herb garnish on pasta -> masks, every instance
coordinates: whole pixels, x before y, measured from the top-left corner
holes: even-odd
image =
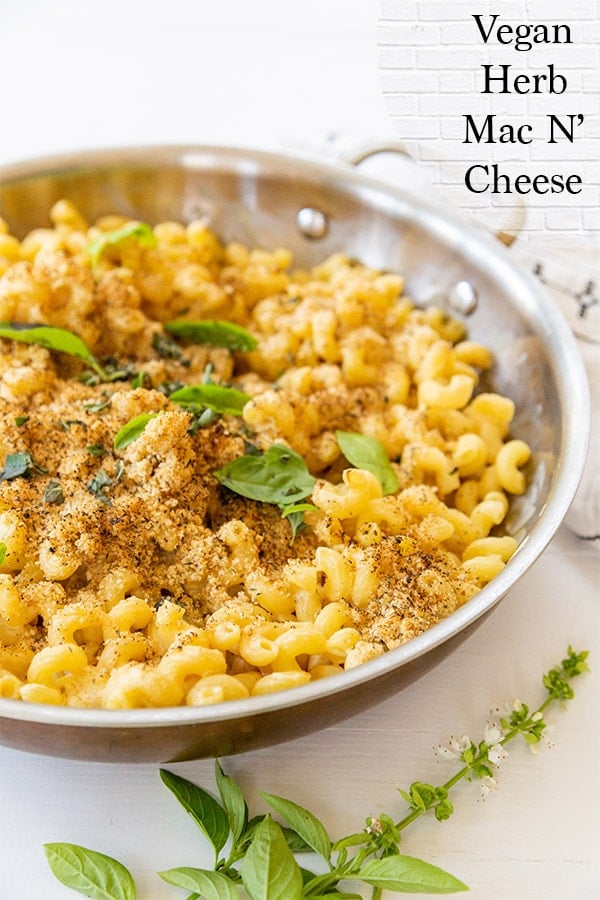
[[[181,337],[193,343],[225,348],[236,351],[248,351],[256,349],[258,344],[256,339],[245,329],[231,322],[214,320],[195,322],[181,319],[165,323],[163,327],[169,332],[177,337]]]
[[[481,388],[480,375],[494,362],[487,348],[466,338],[465,326],[436,307],[418,308],[405,296],[402,275],[380,272],[338,253],[310,269],[297,268],[288,249],[265,250],[223,241],[202,222],[145,224],[111,213],[89,224],[67,200],[49,210],[52,224],[11,243],[11,258],[0,259],[0,338],[5,338],[0,376],[0,445],[0,535],[8,550],[0,566],[0,645],[4,696],[19,700],[89,708],[123,709],[228,702],[301,686],[369,662],[431,628],[466,603],[507,565],[518,544],[509,530],[511,499],[527,490],[530,447],[510,428],[516,407],[510,398]]]

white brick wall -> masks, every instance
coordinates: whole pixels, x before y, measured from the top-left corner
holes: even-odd
[[[463,208],[470,209],[492,227],[506,228],[519,219],[523,202],[527,204],[526,234],[539,238],[542,232],[551,243],[577,235],[595,247],[600,240],[600,0],[502,0],[389,0],[382,0],[378,34],[380,77],[387,106],[399,137],[448,198]],[[551,195],[473,194],[464,186],[465,170],[473,163],[496,164],[513,179],[519,174],[580,175],[585,183],[579,196],[566,193]],[[500,45],[493,35],[485,45],[472,14],[479,13],[487,27],[489,14],[499,13],[498,24],[568,24],[573,44],[536,45],[529,51],[517,50],[512,44]],[[546,73],[549,62],[569,81],[565,94],[482,94],[485,65],[511,64],[510,75]],[[465,114],[471,114],[480,126],[486,114],[494,114],[496,124],[511,123],[515,128],[527,122],[534,126],[532,144],[465,144]],[[555,144],[547,143],[550,113],[562,117],[582,113],[585,119],[573,144],[562,138]]]

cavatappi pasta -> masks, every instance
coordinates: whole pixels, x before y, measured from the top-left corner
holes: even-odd
[[[291,253],[225,245],[201,222],[157,224],[151,246],[132,237],[109,241],[94,259],[87,250],[93,240],[129,224],[113,214],[90,226],[67,200],[51,209],[52,227],[34,230],[20,242],[0,226],[0,321],[50,325],[75,332],[115,378],[95,384],[79,358],[6,339],[0,341],[0,460],[20,460],[23,471],[0,472],[0,697],[81,707],[125,708],[214,703],[295,687],[361,664],[423,632],[465,603],[502,569],[517,545],[502,529],[512,495],[524,492],[529,447],[509,434],[514,405],[507,397],[477,391],[479,374],[494,362],[488,349],[465,338],[462,325],[435,308],[417,309],[404,294],[401,276],[374,271],[337,254],[310,271],[292,271]],[[213,473],[248,451],[263,453],[277,442],[301,455],[316,481],[303,527],[292,542],[290,523],[276,505],[248,499],[223,487]],[[251,396],[240,415],[211,415],[203,421],[168,398],[179,387],[206,382],[208,372],[212,383],[232,386]],[[226,320],[244,327],[259,342],[248,352],[165,339],[164,322]],[[348,465],[336,437],[337,430],[371,436],[385,448],[399,486],[386,495],[374,472]],[[113,439],[126,423],[143,414],[153,414],[137,438],[116,451]]]

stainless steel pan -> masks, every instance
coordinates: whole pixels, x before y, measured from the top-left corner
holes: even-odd
[[[235,753],[292,739],[341,720],[403,688],[454,649],[538,558],[562,521],[574,495],[584,463],[589,416],[586,376],[570,329],[540,287],[514,267],[504,246],[425,202],[362,175],[352,167],[244,149],[184,146],[132,148],[86,152],[5,166],[0,189],[0,212],[18,236],[47,223],[48,208],[59,198],[70,198],[89,219],[114,211],[153,223],[202,217],[227,240],[236,239],[256,245],[291,247],[299,264],[313,264],[332,252],[343,251],[371,266],[401,272],[406,276],[408,293],[419,303],[444,302],[452,310],[468,299],[470,335],[493,349],[497,361],[487,385],[511,397],[518,406],[513,431],[534,448],[528,492],[513,505],[510,527],[521,545],[502,573],[456,613],[411,642],[353,670],[285,692],[207,707],[123,711],[81,710],[0,700],[0,743],[30,752],[101,761],[169,761]]]

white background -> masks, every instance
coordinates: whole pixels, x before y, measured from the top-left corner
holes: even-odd
[[[378,3],[373,0],[274,0],[211,2],[205,0],[104,0],[100,5],[78,0],[0,0],[2,97],[3,118],[0,142],[0,162],[58,150],[164,141],[250,144],[263,147],[291,143],[321,143],[330,131],[347,127],[369,134],[394,133],[379,84],[377,30]]]
[[[279,747],[224,760],[225,768],[238,778],[259,810],[258,789],[286,795],[316,811],[337,837],[361,828],[366,815],[386,811],[399,818],[404,807],[395,789],[416,779],[443,781],[452,770],[433,759],[432,746],[465,729],[478,740],[490,705],[514,698],[541,700],[540,675],[562,657],[568,643],[592,649],[593,674],[582,678],[568,712],[552,712],[555,748],[533,758],[525,748],[515,748],[501,773],[501,791],[480,803],[476,786],[462,785],[455,796],[456,815],[446,824],[423,820],[406,833],[404,852],[429,859],[469,883],[474,900],[600,898],[599,659],[598,551],[563,528],[534,568],[458,651],[406,691],[341,725]],[[0,162],[89,146],[193,141],[275,147],[322,146],[331,131],[372,138],[394,134],[379,82],[377,40],[378,4],[372,0],[302,0],[243,2],[105,0],[100,4],[70,0],[0,0],[1,28],[0,82],[2,86]],[[159,781],[157,766],[97,765],[38,757],[0,748],[0,897],[4,900],[59,900],[73,895],[51,878],[41,848],[48,840],[80,843],[118,857],[134,871],[143,899],[183,896],[160,882],[153,872],[173,866],[209,864],[209,856],[191,821]],[[174,770],[212,790],[211,760],[174,765]]]

